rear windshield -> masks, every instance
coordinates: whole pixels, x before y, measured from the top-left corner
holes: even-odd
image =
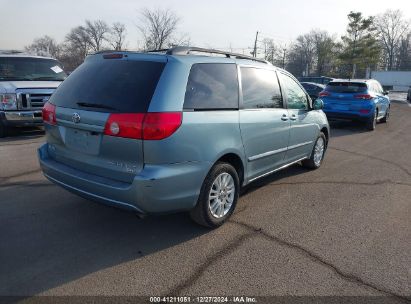
[[[110,60],[103,60],[101,61],[87,61],[78,68],[65,80],[51,97],[50,102],[58,106],[62,107],[104,112],[131,113],[146,113],[158,82],[165,65],[165,63],[142,61]]]
[[[356,93],[363,92],[367,89],[367,85],[364,83],[341,82],[332,82],[327,85],[326,90],[326,91],[330,92],[343,93]]]

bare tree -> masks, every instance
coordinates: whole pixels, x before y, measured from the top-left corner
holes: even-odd
[[[316,65],[316,71],[318,76],[321,76],[327,73],[331,72],[336,53],[335,50],[336,45],[335,38],[331,37],[327,31],[316,30],[310,31],[310,36],[311,36],[315,47]]]
[[[124,24],[117,22],[113,24],[111,28],[109,37],[107,39],[109,43],[113,48],[114,50],[119,51],[123,50],[125,46],[126,28]]]
[[[397,65],[398,69],[403,70],[410,70],[411,68],[411,32],[410,32],[401,40],[400,45],[397,57],[398,57],[397,61]]]
[[[307,33],[308,34],[301,35],[298,37],[293,47],[293,51],[299,54],[300,59],[301,57],[301,62],[304,73],[303,74],[307,76],[311,74],[312,68],[314,64],[315,56],[315,45],[314,40],[311,34]]]
[[[408,33],[410,25],[409,21],[405,20],[401,11],[399,10],[388,10],[381,15],[377,16],[375,23],[377,29],[381,40],[382,41],[387,58],[387,68],[391,70],[394,68],[396,54],[398,49],[400,48],[401,42]]]
[[[274,64],[275,65],[281,65],[283,54],[283,48],[277,45],[276,44],[273,39],[269,38],[264,38],[262,41],[262,47],[264,54],[264,59]]]
[[[86,26],[84,27],[86,32],[87,33],[90,45],[93,51],[97,52],[101,50],[103,42],[107,39],[106,36],[109,32],[110,29],[106,22],[105,22],[101,20],[89,21],[91,20],[86,20]]]
[[[66,36],[66,49],[76,50],[76,53],[80,55],[82,61],[86,57],[91,48],[91,45],[89,37],[85,27],[81,26],[79,26],[72,29],[71,30]]]
[[[43,56],[50,56],[56,58],[60,57],[61,51],[61,46],[52,38],[46,35],[45,36],[38,38],[34,39],[33,43],[30,45],[25,47],[25,50],[36,55]]]
[[[173,34],[175,34],[179,20],[175,13],[167,9],[166,10],[160,9],[150,10],[146,8],[141,11],[140,25],[136,25],[144,37],[144,46],[146,50],[153,49],[161,49],[169,46],[174,43],[173,38]]]

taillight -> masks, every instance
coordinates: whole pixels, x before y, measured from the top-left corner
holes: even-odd
[[[105,126],[104,134],[106,135],[120,137],[138,139],[142,139],[142,127],[145,114],[135,113],[128,114],[111,114],[108,119]]]
[[[52,125],[56,125],[56,106],[48,102],[43,106],[42,113],[43,122]]]
[[[182,112],[169,112],[167,113],[151,113],[143,114],[139,113],[127,114],[111,114],[108,119],[105,126],[104,135],[136,139],[153,140],[160,140],[170,136],[181,126],[182,118]]]
[[[119,59],[123,58],[123,54],[113,53],[115,54],[107,54],[103,55],[103,58],[106,59]]]
[[[374,98],[371,95],[367,94],[358,94],[353,96],[357,99],[369,100]]]
[[[326,91],[323,91],[319,93],[319,97],[325,97],[330,95],[330,93]]]
[[[160,140],[166,138],[170,136],[181,126],[182,120],[182,112],[169,112],[167,113],[147,113],[144,120],[143,129],[143,139],[148,140]]]
[[[360,109],[360,111],[358,111],[362,114],[366,114],[370,113],[371,110],[369,109]]]

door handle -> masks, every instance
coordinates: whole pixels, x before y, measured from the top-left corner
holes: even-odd
[[[295,116],[294,114],[290,116],[292,117],[290,119],[293,121],[297,120],[296,114]]]
[[[289,118],[288,117],[286,114],[283,114],[281,118],[282,121],[288,121]]]

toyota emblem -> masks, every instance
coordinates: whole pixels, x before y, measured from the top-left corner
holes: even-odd
[[[79,123],[81,119],[80,115],[78,113],[74,113],[72,116],[72,121],[75,123]]]

